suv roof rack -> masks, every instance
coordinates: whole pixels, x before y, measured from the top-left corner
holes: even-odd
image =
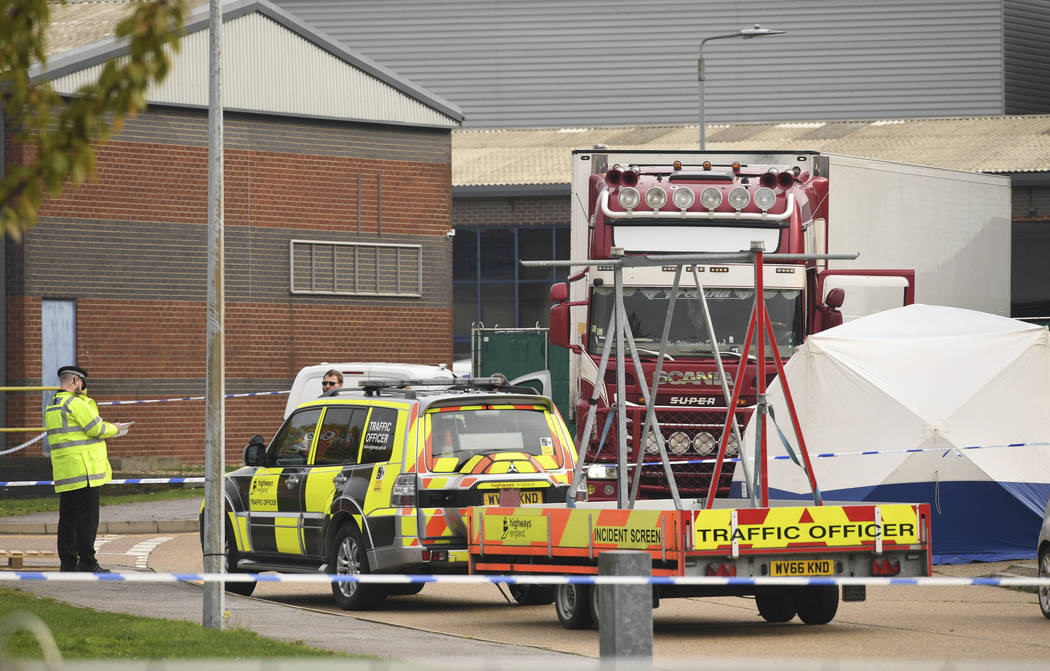
[[[450,390],[469,390],[473,389],[489,391],[500,391],[535,395],[539,393],[531,387],[509,385],[506,376],[497,374],[489,377],[475,378],[459,378],[453,379],[439,378],[408,380],[395,380],[387,379],[363,380],[359,382],[359,387],[364,390],[366,396],[377,396],[383,390],[404,392],[407,397],[415,397],[413,388],[419,387],[428,388],[439,387]]]

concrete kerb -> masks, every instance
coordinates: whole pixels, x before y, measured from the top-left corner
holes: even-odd
[[[101,507],[98,534],[165,534],[198,532],[200,501],[196,496],[192,498],[107,505]],[[50,511],[11,517],[0,517],[0,535],[53,535],[57,533],[59,511]]]
[[[195,520],[151,520],[147,521],[122,521],[100,522],[98,534],[128,534],[179,533],[198,532],[199,523]],[[8,523],[0,522],[0,535],[57,535],[57,522],[43,521],[45,522],[12,522]]]

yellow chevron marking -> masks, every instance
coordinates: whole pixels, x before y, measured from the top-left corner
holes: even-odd
[[[442,457],[435,460],[433,466],[433,472],[457,472],[458,458],[454,457]]]

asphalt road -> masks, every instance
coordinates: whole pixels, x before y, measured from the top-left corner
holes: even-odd
[[[895,587],[869,588],[867,602],[841,604],[834,622],[823,626],[807,626],[796,621],[771,626],[758,616],[753,600],[740,598],[666,599],[654,613],[654,663],[678,666],[698,658],[732,660],[745,663],[808,659],[857,663],[862,667],[922,663],[988,666],[1044,665],[1050,657],[1050,622],[1041,616],[1034,593],[995,587]],[[336,614],[366,622],[387,624],[481,641],[492,641],[592,657],[598,656],[597,631],[566,631],[558,623],[552,606],[523,607],[509,604],[496,586],[428,585],[419,595],[390,598],[382,611],[348,614],[334,607],[327,584],[260,583],[253,597],[299,609]],[[161,572],[199,572],[202,567],[197,534],[113,536],[99,548],[99,561],[113,569],[143,567]],[[983,575],[1007,568],[1009,564],[937,567],[938,574]],[[54,536],[7,536],[3,544],[9,547],[53,546]],[[228,604],[237,604],[242,597],[228,595]],[[27,569],[47,561],[27,561]]]
[[[954,661],[1039,662],[1050,660],[1050,622],[1042,617],[1033,593],[994,587],[897,587],[869,588],[867,602],[841,604],[834,622],[823,626],[807,626],[797,620],[783,625],[770,625],[760,618],[753,600],[736,597],[665,599],[654,612],[654,661],[680,662],[700,656],[724,658],[771,659],[815,657],[825,659]],[[390,598],[382,611],[352,614],[360,619],[471,638],[530,646],[589,656],[599,655],[596,631],[569,631],[559,625],[552,605],[524,607],[509,604],[496,586],[429,584],[419,595]],[[254,596],[298,607],[342,613],[333,604],[328,586],[260,583]],[[149,564],[156,571],[201,570],[201,559],[197,536],[186,533],[156,548]],[[948,568],[955,574],[983,575],[980,566]]]

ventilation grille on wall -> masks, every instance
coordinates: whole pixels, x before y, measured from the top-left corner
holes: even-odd
[[[290,240],[291,294],[370,296],[419,297],[422,293],[422,245]]]

